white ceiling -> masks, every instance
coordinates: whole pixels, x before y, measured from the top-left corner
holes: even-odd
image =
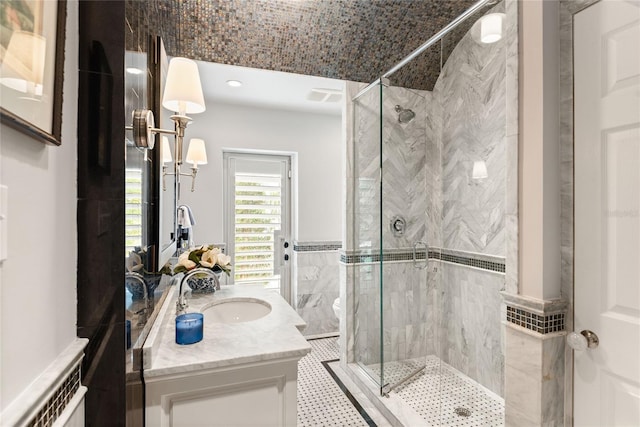
[[[305,112],[337,115],[341,114],[343,102],[323,102],[311,101],[307,99],[313,88],[337,90],[344,92],[344,81],[340,80],[289,73],[197,61],[206,103],[227,103]],[[229,80],[239,80],[244,84],[240,87],[230,87],[225,83]]]

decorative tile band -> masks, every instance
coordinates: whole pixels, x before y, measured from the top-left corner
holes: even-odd
[[[427,252],[423,250],[415,252],[415,260],[433,259],[501,273],[505,273],[505,264],[504,259],[478,254],[457,252],[451,253],[447,250],[435,250],[432,248]],[[380,262],[380,252],[374,253],[341,253],[340,261],[345,264],[376,263]],[[395,250],[383,253],[382,262],[397,261],[414,261],[414,253],[412,249],[406,249],[404,250]],[[486,259],[493,258],[494,260]]]
[[[380,252],[376,253],[356,254],[348,254],[342,253],[340,259],[341,262],[347,264],[374,263],[380,263]],[[410,261],[414,260],[414,256],[413,251],[396,251],[392,252],[383,252],[382,262],[399,261]],[[427,252],[423,250],[421,251],[417,251],[415,256],[417,260],[423,260],[427,259]]]
[[[481,269],[496,272],[505,273],[505,265],[504,261],[502,262],[488,261],[488,260],[449,254],[431,251],[429,253],[429,258],[439,259],[439,260],[452,263],[464,265]]]
[[[522,308],[506,305],[506,321],[541,334],[547,334],[555,332],[560,332],[565,330],[565,313],[563,312],[542,315]]]
[[[333,241],[315,242],[303,242],[295,241],[292,249],[296,252],[310,252],[333,251],[342,249],[342,243]]]
[[[27,425],[30,427],[39,427],[52,426],[57,419],[61,415],[80,387],[81,381],[80,359],[74,368],[70,372],[68,376],[64,379],[60,385]]]

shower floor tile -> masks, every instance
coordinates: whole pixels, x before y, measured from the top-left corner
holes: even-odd
[[[339,426],[375,426],[375,424],[357,402],[354,404],[333,377],[327,365],[326,361],[334,361],[339,358],[338,337],[332,337],[323,339],[309,340],[312,350],[308,355],[301,359],[298,365],[298,378],[297,427]]]
[[[504,426],[504,400],[486,389],[435,356],[427,356],[425,370],[409,381],[393,390],[403,401],[423,417],[427,424],[433,426],[491,426],[500,427]],[[415,367],[425,365],[425,359],[421,358],[396,362],[385,363],[385,382],[392,383],[390,379],[401,379],[413,372]],[[379,376],[380,365],[369,365],[369,369]],[[458,415],[455,410],[464,414]]]
[[[416,359],[408,359],[400,361],[385,363],[386,368],[384,374],[384,384],[394,384],[409,376],[425,365],[425,358],[418,358]],[[373,364],[371,365],[361,365],[376,382],[380,383],[380,364]]]

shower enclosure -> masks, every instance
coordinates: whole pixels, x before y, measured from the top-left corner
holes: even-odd
[[[515,30],[515,14],[505,15],[505,1],[499,2],[480,1],[396,67],[365,88],[352,89],[350,110],[350,159],[348,169],[346,252],[344,258],[348,308],[345,368],[361,387],[373,389],[387,407],[383,412],[406,424],[455,425],[462,420],[470,425],[504,425],[504,355],[501,320],[502,304],[500,293],[505,283],[505,215],[507,124],[507,108],[515,108],[506,97],[507,47]],[[491,39],[489,31],[497,21],[501,33]],[[394,413],[402,405],[401,416]]]

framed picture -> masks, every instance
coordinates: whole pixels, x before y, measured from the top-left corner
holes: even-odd
[[[12,127],[45,143],[61,145],[62,97],[66,8],[66,0],[1,0],[0,5],[0,116],[2,123]]]

